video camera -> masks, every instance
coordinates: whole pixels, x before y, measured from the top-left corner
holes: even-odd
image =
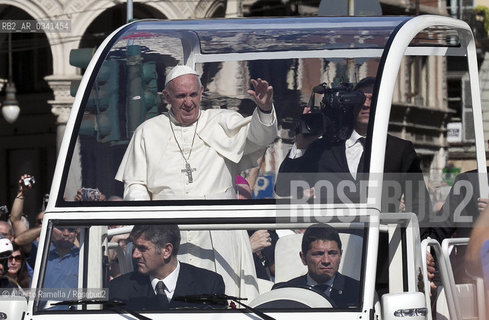
[[[354,117],[353,110],[356,106],[361,106],[365,101],[365,96],[362,92],[353,90],[353,84],[349,83],[342,83],[336,87],[329,87],[327,83],[322,83],[314,88],[307,106],[310,108],[311,113],[301,114],[296,129],[296,134],[300,133],[304,135],[323,135],[323,139],[333,142],[337,142],[348,138],[349,132],[353,126]],[[315,94],[324,94],[318,107],[315,102]]]

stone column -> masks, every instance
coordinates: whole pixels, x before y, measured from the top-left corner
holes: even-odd
[[[64,134],[67,122],[69,118],[74,100],[74,98],[70,94],[71,80],[81,80],[81,75],[52,75],[44,77],[45,79],[53,90],[54,95],[54,99],[47,102],[52,105],[52,113],[56,116],[57,132],[57,153],[59,154],[61,144]],[[67,181],[63,194],[66,199],[73,199],[78,189],[82,186],[81,171],[81,163],[79,153],[79,142],[77,141],[71,162],[71,164]]]
[[[234,18],[241,17],[243,16],[242,9],[242,0],[229,0],[227,1],[225,17],[228,18]]]
[[[60,147],[63,137],[65,129],[71,110],[74,99],[70,94],[71,80],[80,80],[82,76],[78,75],[52,75],[44,77],[48,83],[53,91],[54,95],[54,99],[47,102],[52,105],[51,112],[56,116],[57,132],[57,152],[59,152]]]

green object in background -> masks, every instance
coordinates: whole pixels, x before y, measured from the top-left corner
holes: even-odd
[[[73,49],[70,51],[69,60],[70,65],[78,68],[85,69],[87,68],[95,52],[96,48],[82,48],[78,49]],[[70,91],[70,95],[75,98],[80,82],[79,80],[75,80],[71,82]]]
[[[484,24],[484,29],[487,34],[489,31],[489,8],[480,4],[473,9],[475,14],[483,16],[484,20],[483,22]]]
[[[118,141],[120,138],[119,113],[118,109],[119,95],[119,63],[115,60],[106,60],[101,67],[94,84],[91,95],[94,94],[96,109],[96,113],[97,125],[96,129],[97,133],[97,141],[102,142]]]
[[[149,119],[159,114],[158,105],[159,105],[157,91],[158,93],[157,84],[157,79],[158,77],[156,69],[156,65],[154,61],[153,61],[143,63],[142,68],[142,77],[144,94],[143,97],[144,108],[143,108],[145,115],[145,120]]]
[[[118,103],[119,101],[119,63],[115,60],[105,60],[100,69],[94,82],[87,100],[82,107],[86,114],[82,123],[80,134],[89,136],[96,135],[97,141],[102,143],[116,141],[120,140],[120,129]],[[71,50],[69,58],[70,65],[83,69],[87,68],[95,52],[96,48],[81,48]],[[76,80],[71,82],[70,93],[72,96],[76,95],[80,81]]]
[[[456,177],[461,171],[461,169],[460,168],[452,167],[447,167],[442,170],[442,177],[443,181],[447,183],[448,185],[452,186],[454,182]]]
[[[142,79],[142,68],[141,47],[137,45],[131,45],[127,47],[126,67],[125,66],[127,80],[126,85],[127,102],[126,109],[127,126],[129,139],[131,137],[135,130],[144,120],[144,111],[142,105],[143,94]]]
[[[72,49],[70,52],[69,61],[70,65],[80,68],[85,69],[88,65],[92,58],[95,52],[95,48],[81,48],[79,49]]]

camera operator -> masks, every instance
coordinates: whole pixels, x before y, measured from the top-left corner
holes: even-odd
[[[349,84],[330,89],[325,89],[319,112],[314,110],[312,103],[313,96],[300,118],[294,144],[280,167],[275,190],[278,196],[289,196],[294,193],[292,181],[306,181],[311,188],[303,190],[303,194],[296,193],[298,197],[313,199],[318,197],[339,202],[344,199],[336,199],[337,190],[333,190],[335,194],[318,194],[318,190],[314,190],[314,184],[320,180],[326,180],[332,182],[335,187],[342,181],[347,180],[355,181],[364,146],[360,141],[365,139],[367,130],[368,118],[365,120],[363,109],[369,111],[370,107],[373,85],[376,79],[366,78],[358,83],[353,90]],[[352,96],[353,93],[360,94],[360,98],[350,99],[343,99],[342,96]],[[313,92],[322,93],[315,87]]]
[[[360,181],[367,178],[362,172],[368,172],[368,167],[365,167],[364,151],[371,106],[372,94],[376,79],[372,77],[367,77],[358,82],[353,90],[364,94],[364,102],[353,106],[350,120],[343,119],[343,125],[336,127],[335,139],[331,139],[331,134],[322,132],[315,134],[297,134],[294,145],[280,166],[276,184],[276,193],[280,196],[289,196],[294,193],[291,189],[291,182],[295,180],[306,181],[311,188],[304,190],[304,196],[312,198],[318,197],[336,202],[358,202],[360,195],[360,190],[334,190],[335,195],[320,193],[312,187],[320,180],[329,180],[336,188],[342,181],[352,181],[357,187]],[[384,167],[384,180],[388,179],[398,184],[402,190],[402,195],[410,191],[410,196],[406,197],[405,210],[420,213],[425,217],[431,212],[431,203],[424,182],[417,155],[411,142],[393,136],[388,134],[387,138]],[[399,211],[400,197],[396,202],[383,203],[382,211],[393,212]],[[337,194],[346,194],[348,199],[340,199]],[[413,188],[408,188],[407,179],[412,184]],[[348,112],[344,112],[344,118],[349,117]],[[327,110],[329,105],[323,109]]]

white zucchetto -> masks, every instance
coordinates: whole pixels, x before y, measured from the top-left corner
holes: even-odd
[[[183,75],[190,74],[195,75],[199,78],[199,74],[192,68],[188,66],[184,65],[178,65],[174,67],[168,72],[165,82],[165,88],[169,82],[174,79]]]

